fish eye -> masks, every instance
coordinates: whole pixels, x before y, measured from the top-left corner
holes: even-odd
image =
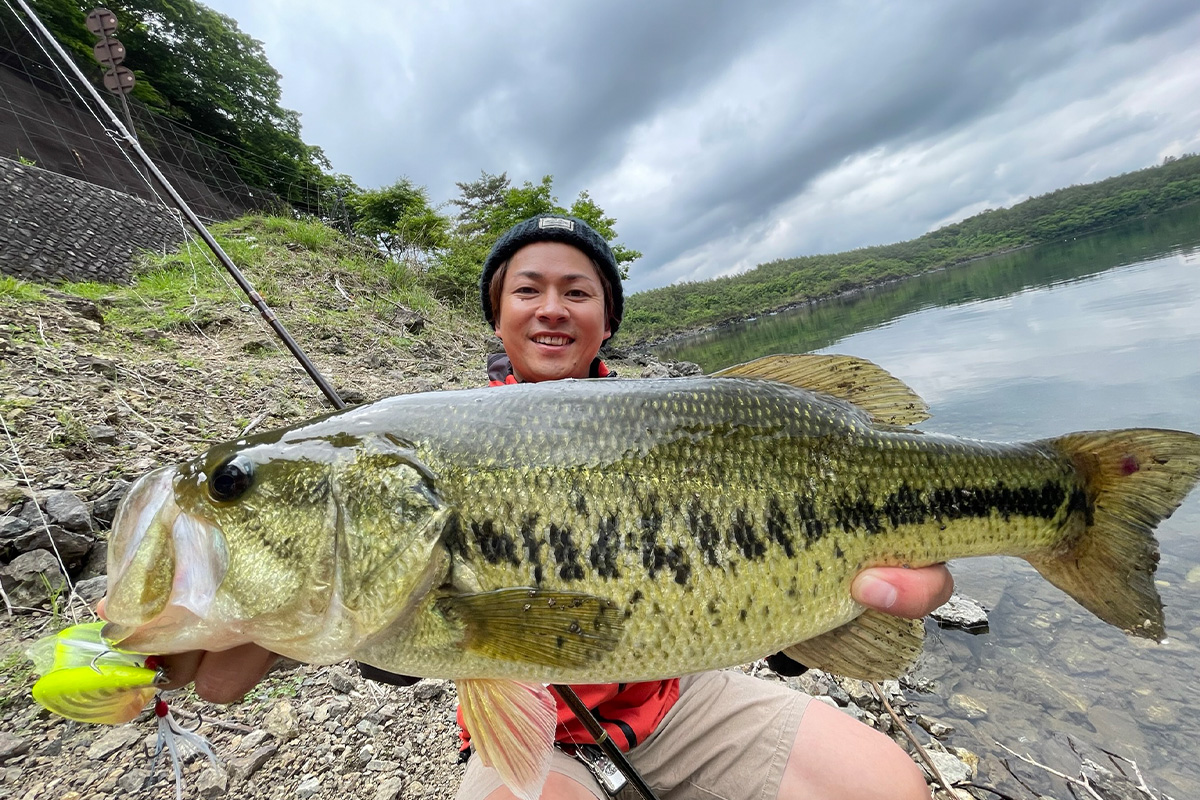
[[[245,455],[237,454],[227,459],[213,470],[208,481],[208,492],[215,501],[226,502],[235,500],[242,496],[253,484],[253,463]]]

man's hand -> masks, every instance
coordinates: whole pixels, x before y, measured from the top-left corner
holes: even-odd
[[[851,587],[851,594],[857,602],[880,611],[902,617],[914,619],[924,617],[946,602],[953,592],[954,582],[949,570],[941,564],[918,569],[910,569],[899,567],[878,567],[865,570],[855,577]]]
[[[161,657],[167,680],[162,689],[175,689],[194,681],[196,693],[205,700],[216,703],[229,703],[239,700],[264,677],[280,657],[250,642],[223,652],[193,651]],[[103,620],[105,600],[101,599],[96,608],[96,612]]]
[[[168,683],[163,686],[167,689],[177,688],[194,681],[196,693],[205,700],[216,703],[228,703],[238,701],[263,678],[280,657],[252,643],[247,643],[226,651],[192,651],[163,657]]]

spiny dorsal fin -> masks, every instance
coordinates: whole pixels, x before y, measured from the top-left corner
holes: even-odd
[[[768,356],[718,371],[713,376],[754,378],[772,380],[828,395],[851,403],[867,412],[875,422],[892,425],[911,425],[929,418],[927,405],[911,388],[879,366],[867,360],[845,355],[785,354]]]
[[[486,592],[450,595],[438,600],[437,605],[447,617],[462,623],[465,627],[464,648],[491,658],[557,667],[578,667],[592,663],[610,652],[618,642],[622,631],[622,617],[616,605],[607,599],[578,592],[541,590],[530,588],[509,588]]]
[[[922,620],[909,620],[869,609],[853,621],[826,633],[791,646],[783,651],[785,655],[807,666],[819,668],[824,671],[862,680],[883,680],[897,678],[904,674],[920,655],[924,637],[924,628]]]

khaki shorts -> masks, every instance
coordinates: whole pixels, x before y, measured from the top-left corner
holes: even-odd
[[[775,800],[798,729],[810,697],[779,683],[769,682],[734,671],[723,670],[682,677],[679,698],[653,734],[628,753],[629,760],[662,800],[734,800]],[[457,795],[458,800],[483,800],[502,784],[496,772],[472,757]],[[581,762],[555,749],[550,769],[578,782],[600,800],[609,798]]]

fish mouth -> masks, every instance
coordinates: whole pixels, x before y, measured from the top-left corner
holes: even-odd
[[[221,530],[212,522],[184,511],[178,503],[175,488],[180,476],[176,467],[162,467],[142,477],[130,488],[119,507],[113,523],[108,560],[108,594],[104,611],[107,622],[102,635],[109,641],[134,652],[166,653],[190,648],[199,643],[219,587],[228,567],[228,553]]]

